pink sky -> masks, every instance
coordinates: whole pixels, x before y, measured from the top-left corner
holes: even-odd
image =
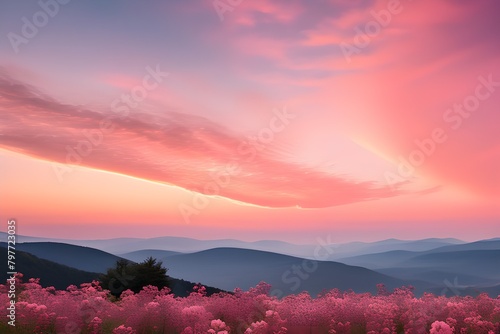
[[[336,242],[396,238],[454,237],[469,240],[500,236],[500,138],[498,134],[500,95],[500,75],[498,2],[419,1],[323,2],[314,6],[308,1],[242,1],[239,5],[216,9],[212,0],[194,3],[150,2],[147,6],[129,1],[71,3],[44,8],[37,3],[2,3],[0,59],[0,130],[1,220],[16,217],[20,234],[77,238],[174,235],[200,238],[277,239],[308,243],[328,233]]]

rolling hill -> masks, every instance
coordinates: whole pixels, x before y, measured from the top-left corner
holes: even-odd
[[[419,266],[412,259],[426,255],[428,260],[434,256],[434,254],[445,253],[450,253],[464,251],[491,251],[500,250],[500,240],[498,241],[480,241],[457,245],[451,245],[420,252],[412,251],[399,250],[377,253],[367,254],[349,257],[341,258],[337,261],[352,265],[357,265],[373,269],[397,267],[408,267]],[[463,255],[467,253],[457,253],[457,255]],[[438,257],[446,255],[435,255]]]
[[[500,282],[500,250],[469,250],[467,251],[441,252],[435,253],[427,253],[413,257],[404,262],[400,267],[405,268],[413,268],[438,269],[459,274],[469,275],[472,274],[482,277],[496,279]]]
[[[165,262],[170,256],[181,254],[178,252],[168,251],[162,250],[148,249],[143,250],[139,250],[118,255],[121,257],[131,261],[138,262],[142,261],[148,257],[152,257],[160,261]]]
[[[205,283],[227,290],[232,290],[237,287],[247,289],[256,285],[261,281],[265,281],[285,295],[307,291],[313,296],[326,289],[352,290],[356,292],[376,292],[376,284],[383,283],[389,288],[399,287],[410,284],[409,282],[378,273],[365,268],[351,266],[340,263],[328,261],[313,261],[274,253],[244,249],[226,248],[218,248],[189,254],[179,254],[168,257],[165,263],[172,275],[186,279],[192,280],[202,277]],[[425,284],[420,284],[420,288],[426,288]]]
[[[486,240],[467,244],[451,245],[421,252],[399,251],[393,251],[343,258],[338,261],[346,264],[363,266],[387,275],[403,279],[416,279],[435,284],[444,285],[448,282],[456,280],[466,287],[482,291],[497,291],[495,287],[500,281],[500,240]]]
[[[17,250],[28,252],[40,258],[80,270],[95,273],[103,273],[109,268],[114,266],[117,260],[124,258],[134,262],[139,262],[151,256],[163,262],[164,266],[169,269],[168,274],[192,282],[202,281],[206,285],[230,291],[237,287],[247,289],[256,285],[261,281],[271,284],[281,296],[308,290],[313,296],[326,289],[336,288],[358,292],[375,292],[377,284],[384,283],[389,289],[411,284],[417,288],[416,293],[420,294],[424,291],[436,291],[446,287],[446,281],[453,281],[457,276],[464,289],[468,288],[494,292],[500,278],[498,262],[500,258],[500,250],[491,249],[493,246],[482,243],[475,245],[483,250],[454,251],[448,252],[442,251],[448,247],[464,247],[473,248],[472,246],[452,245],[422,252],[406,251],[393,251],[345,258],[352,263],[342,263],[330,261],[316,261],[265,251],[225,247],[215,248],[192,253],[183,253],[153,249],[146,249],[124,253],[121,257],[88,247],[49,242],[18,243]],[[372,265],[374,270],[356,264]],[[4,248],[6,243],[0,243]]]
[[[82,271],[77,269],[40,258],[32,254],[18,250],[16,250],[16,271],[24,274],[24,281],[26,281],[30,278],[40,278],[40,284],[45,287],[50,286],[54,286],[55,288],[64,290],[70,285],[74,285],[78,286],[83,283],[87,283],[98,279],[100,273]],[[0,247],[0,253],[3,258],[7,258],[7,248],[3,247]],[[1,282],[4,282],[8,278],[4,270],[0,275]]]
[[[83,283],[88,283],[99,279],[100,273],[83,271],[58,263],[38,257],[30,253],[22,251],[16,249],[16,271],[24,274],[23,281],[27,282],[29,278],[40,278],[40,284],[44,287],[53,286],[57,289],[64,290],[70,285],[74,285],[78,286]],[[170,287],[174,295],[181,297],[187,296],[193,291],[193,287],[197,284],[186,280],[170,277]],[[226,291],[206,285],[205,285],[208,296],[209,295]],[[7,259],[7,249],[4,243],[0,243],[0,255]],[[4,272],[0,274],[0,280],[3,282],[10,277]],[[49,246],[53,244],[48,242]],[[93,253],[91,249],[89,253]],[[84,250],[89,252],[89,249]]]
[[[16,246],[16,250],[24,251],[35,255],[40,258],[44,259],[85,271],[103,273],[109,268],[114,266],[121,258],[111,254],[95,249],[88,247],[78,246],[61,243],[47,242],[33,242],[31,243],[18,243]],[[4,248],[6,243],[2,243]]]
[[[168,275],[193,282],[201,281],[205,284],[224,290],[231,291],[237,287],[247,289],[256,285],[261,281],[265,281],[286,295],[306,290],[314,295],[326,289],[338,288],[342,290],[347,290],[351,289],[357,292],[375,292],[377,283],[384,283],[390,288],[398,287],[409,284],[408,282],[375,272],[365,268],[349,266],[342,263],[314,261],[270,252],[233,248],[218,248],[194,253],[184,254],[165,253],[156,251],[157,256],[168,254],[163,264],[169,270]],[[91,248],[50,242],[38,243],[24,243],[16,245],[19,250],[29,251],[40,258],[80,269],[92,267],[94,272],[105,272],[107,268],[114,266],[119,257]],[[148,251],[143,252],[134,252],[133,256],[148,255]]]
[[[424,251],[446,246],[463,244],[465,242],[450,238],[442,239],[434,238],[418,240],[408,240],[390,239],[373,242],[360,242],[338,243],[326,237],[318,239],[316,243],[300,245],[276,240],[265,240],[250,242],[232,239],[202,240],[180,237],[165,236],[153,238],[123,238],[88,240],[80,240],[45,238],[32,237],[19,235],[18,238],[19,242],[55,242],[90,247],[117,255],[147,249],[164,250],[185,253],[196,252],[209,249],[224,247],[259,250],[287,255],[313,259],[316,248],[322,244],[330,242],[329,248],[332,252],[328,259],[336,261],[341,258],[366,254],[397,250],[414,251]],[[0,232],[0,237],[6,239],[5,233]]]

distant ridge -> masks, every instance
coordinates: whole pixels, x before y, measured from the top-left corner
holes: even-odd
[[[100,273],[82,271],[77,269],[40,258],[32,254],[18,250],[16,250],[16,271],[24,274],[23,280],[26,282],[29,278],[40,278],[40,284],[45,287],[49,286],[53,286],[57,289],[64,290],[70,285],[74,285],[78,286],[83,283],[88,283],[98,279]],[[3,258],[7,258],[7,249],[2,245],[0,248],[0,253]],[[3,284],[8,277],[4,271],[1,272],[0,277]]]
[[[252,242],[247,242],[234,239],[202,240],[190,238],[166,236],[151,238],[122,238],[91,240],[79,240],[18,236],[18,241],[27,243],[36,242],[56,242],[90,247],[117,255],[147,249],[161,250],[188,253],[221,247],[228,247],[266,251],[305,258],[314,258],[315,250],[321,243],[300,245],[276,240],[263,240]],[[451,238],[429,238],[418,240],[411,240],[389,239],[373,242],[361,242],[335,243],[330,245],[331,254],[328,259],[335,260],[346,257],[395,250],[424,251],[446,246],[466,243],[460,240]],[[3,237],[1,232],[0,237]]]
[[[431,291],[448,286],[451,281],[459,280],[462,289],[476,293],[477,291],[494,292],[500,279],[499,267],[500,253],[500,241],[491,240],[464,244],[450,244],[424,251],[412,251],[400,250],[349,257],[336,261],[327,260],[319,261],[272,252],[233,247],[218,247],[191,253],[181,253],[172,251],[155,249],[144,249],[125,253],[119,256],[89,247],[50,242],[27,242],[16,245],[19,251],[28,251],[40,258],[88,272],[101,273],[114,266],[117,260],[125,258],[130,261],[139,262],[150,256],[162,261],[165,267],[169,269],[169,275],[191,281],[201,281],[205,284],[230,291],[237,287],[247,289],[256,285],[261,281],[269,283],[283,295],[307,291],[313,296],[322,291],[334,288],[359,292],[375,292],[377,284],[384,283],[389,289],[406,285],[415,286],[417,295],[425,291]],[[387,242],[404,247],[419,247],[423,243],[434,244],[435,240],[416,241],[409,244],[392,239]],[[388,246],[386,241],[372,244]],[[0,243],[4,248],[7,243]],[[264,241],[259,244],[269,243]]]
[[[358,292],[376,292],[376,284],[383,283],[390,289],[416,283],[394,278],[365,268],[352,266],[330,261],[315,261],[274,253],[254,250],[231,248],[217,248],[194,253],[174,255],[167,258],[166,264],[174,276],[183,277],[190,280],[203,276],[205,281],[209,284],[227,290],[232,290],[238,286],[244,290],[256,285],[260,281],[264,281],[270,284],[283,295],[293,294],[306,291],[315,296],[322,291],[337,288],[344,291],[351,290]],[[419,288],[426,288],[426,284],[421,284]]]
[[[158,260],[165,262],[171,256],[180,254],[182,253],[177,252],[161,250],[150,249],[146,249],[144,250],[140,250],[122,254],[118,254],[122,257],[128,260],[136,262],[139,262],[145,259],[145,258],[152,257]]]
[[[27,252],[16,250],[16,271],[24,274],[23,281],[26,282],[31,278],[40,278],[40,284],[44,287],[52,286],[59,290],[65,290],[68,286],[73,285],[79,286],[83,283],[88,283],[99,279],[100,273],[83,271],[72,267],[41,258],[37,256]],[[188,296],[192,291],[196,283],[181,279],[170,277],[170,281],[172,293],[177,296],[182,297]],[[208,296],[214,293],[226,292],[226,291],[205,285]],[[7,259],[7,249],[4,243],[0,243],[0,255]],[[9,277],[4,271],[0,275],[0,279],[3,284]],[[56,243],[47,243],[53,245]],[[92,249],[86,249],[87,252]]]
[[[119,257],[100,250],[84,246],[79,246],[62,243],[50,242],[33,242],[29,243],[18,243],[16,246],[16,250],[24,251],[29,253],[36,254],[38,257],[81,270],[91,272],[105,273],[108,268],[112,267],[116,264],[116,260],[123,259]],[[1,243],[4,248],[7,243]]]

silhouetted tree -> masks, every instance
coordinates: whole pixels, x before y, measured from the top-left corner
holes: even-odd
[[[116,266],[107,270],[107,273],[100,277],[101,284],[105,289],[109,289],[112,294],[117,297],[125,290],[129,289],[136,293],[140,291],[144,286],[151,285],[158,287],[160,290],[164,287],[169,287],[170,280],[167,274],[167,269],[162,266],[162,262],[150,257],[140,263],[136,263],[126,260],[121,260],[117,261]]]

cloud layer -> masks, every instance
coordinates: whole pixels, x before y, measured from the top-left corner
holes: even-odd
[[[389,187],[370,182],[360,182],[329,174],[284,161],[273,147],[272,131],[284,128],[287,121],[285,111],[277,111],[272,124],[253,139],[238,136],[227,129],[203,117],[168,111],[156,115],[134,112],[128,116],[80,108],[76,106],[60,103],[31,86],[14,79],[3,72],[0,78],[0,146],[6,149],[63,164],[79,165],[123,174],[177,186],[209,195],[217,195],[247,203],[270,207],[288,207],[319,208],[395,196],[399,193]],[[70,166],[55,166],[55,173],[62,179]]]

